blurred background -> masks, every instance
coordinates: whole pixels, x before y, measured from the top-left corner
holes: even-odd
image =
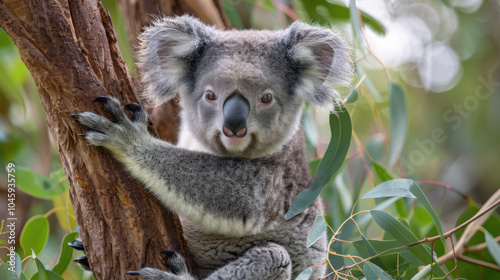
[[[388,94],[389,78],[404,89],[408,114],[408,132],[398,166],[388,171],[396,176],[409,177],[419,181],[431,202],[439,204],[446,229],[453,226],[468,198],[482,204],[500,187],[500,5],[498,0],[415,0],[407,1],[357,0],[356,5],[363,12],[364,32],[357,33],[350,20],[349,1],[306,0],[223,0],[223,7],[234,28],[276,29],[283,28],[296,19],[340,29],[352,47],[357,76],[353,84],[359,96],[356,102],[346,105],[351,115],[356,136],[362,145],[352,144],[349,154],[351,158],[332,186],[340,191],[339,196],[351,196],[353,183],[360,182],[364,188],[372,187],[376,180],[356,181],[356,171],[361,162],[356,156],[360,148],[379,147],[380,154],[378,160],[386,163],[388,159],[387,146],[391,129]],[[13,161],[29,179],[26,184],[39,182],[40,178],[50,178],[59,184],[64,184],[60,160],[51,140],[35,85],[10,38],[0,28],[0,167],[0,219],[7,217],[6,208],[7,181],[4,166]],[[317,112],[308,107],[304,119],[311,159],[321,157],[329,141],[330,134],[327,112]],[[55,207],[54,196],[43,197],[18,193],[16,212],[22,225],[30,216],[48,212]],[[135,69],[120,9],[114,0],[104,0],[104,6],[111,11],[119,39],[121,51],[132,73]],[[62,236],[68,229],[61,228],[55,219],[49,219],[52,228],[47,248],[42,252],[49,259],[58,251]],[[59,199],[64,206],[67,193],[62,186]],[[443,186],[455,190],[449,194],[443,191]],[[350,94],[351,89],[343,89],[344,98]],[[332,201],[330,194],[326,189],[326,200]],[[39,178],[29,172],[35,172],[44,176]],[[81,271],[77,269],[70,273],[81,275]],[[343,209],[349,209],[352,205],[344,204]],[[0,246],[6,242],[0,237]],[[1,257],[7,252],[0,249]]]

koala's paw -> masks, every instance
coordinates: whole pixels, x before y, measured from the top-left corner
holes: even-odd
[[[106,118],[91,112],[84,112],[70,115],[75,118],[79,123],[92,129],[82,134],[78,134],[85,137],[90,144],[97,146],[103,146],[115,152],[124,152],[135,145],[139,145],[143,142],[145,138],[150,137],[147,127],[147,114],[137,103],[130,103],[124,107],[133,113],[130,120],[123,110],[119,102],[116,98],[103,96],[95,99],[95,101],[103,104],[106,109],[115,120],[111,121]]]
[[[138,275],[143,280],[194,280],[195,278],[189,274],[184,258],[178,253],[174,251],[170,250],[166,250],[161,252],[166,255],[167,259],[167,263],[171,270],[167,272],[158,269],[146,267],[141,269],[138,271],[130,271],[126,274],[133,275]]]

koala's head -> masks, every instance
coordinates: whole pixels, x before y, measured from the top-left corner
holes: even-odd
[[[274,153],[290,140],[299,127],[305,100],[317,106],[333,110],[340,101],[340,97],[332,84],[344,86],[349,84],[352,74],[349,52],[344,41],[330,29],[312,26],[297,21],[286,29],[277,31],[234,30],[222,31],[205,25],[193,17],[183,16],[172,18],[159,18],[142,34],[138,65],[142,70],[144,90],[144,97],[154,104],[160,104],[180,95],[182,124],[187,126],[196,139],[214,153],[223,156],[259,157]]]

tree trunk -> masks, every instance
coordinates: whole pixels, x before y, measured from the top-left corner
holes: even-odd
[[[126,279],[125,272],[148,266],[166,269],[160,250],[172,249],[186,255],[186,250],[178,217],[166,210],[134,180],[130,177],[105,149],[90,146],[78,134],[86,130],[71,118],[70,114],[85,111],[92,111],[109,116],[100,105],[92,102],[97,96],[115,96],[124,104],[132,102],[138,103],[131,78],[119,51],[114,31],[109,14],[99,1],[85,0],[49,0],[41,1],[19,0],[0,0],[0,25],[10,36],[18,48],[22,59],[32,74],[38,90],[52,137],[57,148],[70,186],[70,195],[90,265],[96,279]]]

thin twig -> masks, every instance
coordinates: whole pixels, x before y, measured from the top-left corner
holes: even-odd
[[[487,248],[487,242],[479,244],[470,246],[465,246],[464,251],[464,253],[471,253],[483,251],[486,247]],[[496,242],[500,242],[500,236],[498,236],[494,238],[495,243]]]
[[[386,253],[395,250],[399,250],[403,249],[420,244],[431,242],[433,242],[441,238],[441,234],[433,237],[428,238],[409,244],[394,248],[388,249],[380,253],[365,259],[359,262],[348,266],[344,266],[337,271],[340,271],[350,269],[353,267],[372,259],[377,258]],[[479,212],[471,218],[462,224],[444,234],[444,238],[448,238],[452,236],[456,232],[477,220],[490,211],[499,205],[500,205],[500,199],[485,209]],[[453,257],[453,253],[451,252],[446,255],[440,258],[436,261],[439,265],[443,263],[443,260],[448,260]]]
[[[494,265],[494,264],[468,257],[463,255],[459,255],[458,258],[459,259],[463,261],[471,263],[477,265],[489,268],[500,272],[500,266]]]

